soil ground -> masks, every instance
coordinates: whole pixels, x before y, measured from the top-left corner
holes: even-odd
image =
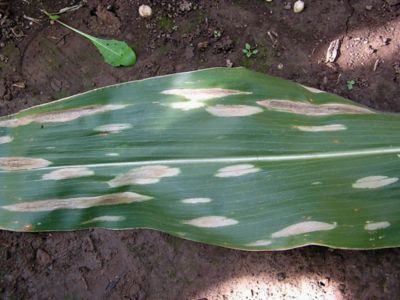
[[[70,0],[11,0],[8,5],[0,3],[0,115],[6,115],[31,106],[109,84],[171,73],[225,65],[243,66],[338,94],[377,109],[390,112],[400,112],[400,0],[308,0],[303,14],[295,14],[286,6],[294,1],[234,0],[204,1],[184,0],[96,0],[87,0],[85,5],[77,10],[62,15],[62,21],[96,36],[126,40],[138,53],[138,63],[132,68],[115,69],[105,64],[93,46],[79,36],[57,25],[51,25],[39,12],[40,7],[52,12],[81,2]],[[146,230],[111,231],[96,229],[81,232],[39,234],[0,232],[0,295],[2,299],[277,299],[398,299],[400,294],[400,250],[358,251],[335,250],[314,246],[286,251],[253,253],[231,250],[184,241],[159,232]],[[325,55],[329,45],[334,39],[340,39],[340,52],[335,62],[325,63]],[[139,4],[149,4],[153,9],[153,17],[142,19],[137,12]],[[245,58],[242,52],[245,42],[258,49],[256,57]],[[347,81],[355,81],[349,88]]]

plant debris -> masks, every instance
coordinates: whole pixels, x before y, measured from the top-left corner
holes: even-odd
[[[327,63],[331,63],[335,62],[338,57],[339,53],[340,41],[341,40],[337,39],[331,42],[328,48],[326,55],[326,61]]]

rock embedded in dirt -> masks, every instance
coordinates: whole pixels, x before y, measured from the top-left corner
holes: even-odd
[[[48,265],[51,261],[51,257],[50,256],[47,252],[42,249],[38,248],[36,252],[36,260],[39,265],[44,266]]]
[[[208,47],[209,45],[208,41],[202,41],[204,42],[199,42],[197,45],[197,49],[201,51],[205,51]]]
[[[181,2],[179,6],[179,10],[183,12],[187,12],[191,10],[192,8],[192,3],[188,1],[185,0]]]

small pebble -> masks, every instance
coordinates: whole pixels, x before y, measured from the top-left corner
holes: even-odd
[[[366,10],[370,11],[374,8],[373,7],[372,5],[368,5],[364,8],[366,8]]]
[[[141,5],[139,8],[139,15],[144,18],[150,17],[152,14],[152,10],[150,6],[146,5]]]
[[[300,13],[304,10],[305,6],[305,3],[303,1],[299,0],[295,2],[293,7],[293,11],[296,13]]]
[[[202,41],[204,42],[199,42],[197,45],[197,49],[201,51],[205,51],[208,48],[209,44],[207,41]]]
[[[233,63],[230,59],[227,59],[226,62],[226,67],[228,68],[232,68],[234,64]]]
[[[186,11],[190,11],[192,8],[192,3],[185,0],[179,5],[179,10],[184,12]]]
[[[52,259],[51,258],[49,254],[45,251],[41,249],[38,249],[36,253],[36,259],[39,265],[46,265],[50,263]]]

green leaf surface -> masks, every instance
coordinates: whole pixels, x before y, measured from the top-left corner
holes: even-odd
[[[99,89],[26,110],[11,116],[0,118],[0,229],[35,232],[73,230],[97,227],[114,229],[151,228],[190,240],[232,248],[250,250],[278,250],[314,244],[337,248],[364,249],[400,246],[400,188],[399,184],[400,158],[400,120],[398,115],[377,112],[337,96],[288,81],[239,68],[235,69],[216,68],[131,82]]]
[[[54,20],[62,25],[67,28],[83,36],[93,43],[93,44],[99,51],[102,55],[105,62],[115,67],[126,66],[133,66],[136,62],[136,55],[132,48],[129,47],[126,42],[112,39],[113,40],[103,39],[97,38],[85,33],[62,22],[57,19],[52,19]]]

